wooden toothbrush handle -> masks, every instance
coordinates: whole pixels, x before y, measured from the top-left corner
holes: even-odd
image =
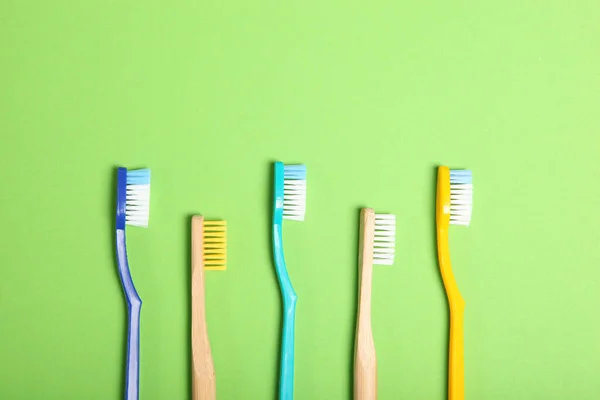
[[[361,209],[360,219],[359,268],[359,292],[354,370],[354,400],[375,400],[377,396],[377,368],[376,355],[371,325],[371,300],[373,265],[373,247],[374,237],[375,215],[373,209]]]
[[[191,238],[192,244],[191,248],[192,252],[191,313],[191,337],[192,359],[192,400],[216,400],[216,378],[207,329],[205,306],[205,290],[204,273],[203,250],[203,228],[204,218],[201,216],[193,216],[192,221]]]

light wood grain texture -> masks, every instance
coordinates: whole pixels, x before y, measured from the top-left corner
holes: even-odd
[[[375,214],[373,210],[367,208],[361,210],[360,216],[359,270],[359,286],[358,307],[354,370],[354,400],[373,400],[377,398],[377,368],[376,355],[371,326],[371,300],[373,265],[373,250],[375,223]]]
[[[191,254],[192,264],[191,301],[191,336],[192,358],[192,400],[216,400],[216,380],[213,362],[207,330],[205,304],[205,289],[204,272],[203,249],[203,230],[204,218],[201,216],[193,216],[191,233],[192,239]]]

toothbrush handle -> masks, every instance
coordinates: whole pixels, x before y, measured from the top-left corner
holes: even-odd
[[[447,296],[450,314],[450,327],[449,342],[448,365],[448,400],[464,400],[464,329],[463,325],[464,317],[465,302],[461,295],[455,280],[450,259],[449,244],[447,227],[438,224],[437,232],[438,242],[438,257],[443,281]]]
[[[294,290],[287,272],[284,256],[282,238],[281,209],[276,215],[276,221],[273,226],[273,246],[275,263],[280,286],[283,303],[283,318],[280,361],[279,400],[292,400],[294,393],[294,363],[295,353],[294,349],[295,343],[295,314],[296,310],[297,296]]]
[[[448,400],[464,400],[464,302],[456,302],[451,305],[450,312],[450,327],[449,350],[449,363]]]
[[[192,367],[193,371],[192,382],[192,400],[216,400],[216,379],[213,361],[207,329],[205,305],[205,289],[204,272],[203,249],[203,224],[204,220],[202,216],[194,216],[192,219],[192,253],[191,314],[191,325]]]
[[[130,302],[128,308],[128,338],[127,351],[126,394],[125,396],[126,400],[137,400],[139,395],[139,347],[140,325],[140,320],[141,302]]]
[[[129,268],[127,259],[125,233],[124,229],[117,229],[116,233],[117,257],[119,273],[127,302],[128,310],[128,331],[126,372],[125,383],[125,400],[137,400],[139,395],[139,360],[140,326],[140,314],[142,302],[134,287]]]
[[[296,296],[285,296],[282,336],[280,376],[280,381],[279,400],[293,400],[294,374],[294,356],[295,328]]]
[[[373,261],[374,221],[374,211],[370,209],[362,209],[360,219],[359,274],[359,295],[354,370],[354,400],[375,400],[377,396],[377,362],[371,324],[371,304]]]

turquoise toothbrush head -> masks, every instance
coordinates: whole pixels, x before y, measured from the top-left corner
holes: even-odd
[[[127,359],[125,373],[125,400],[137,400],[139,395],[139,343],[140,313],[142,302],[136,290],[131,276],[127,257],[125,227],[127,225],[148,227],[150,192],[150,169],[128,170],[124,168],[118,168],[117,173],[116,237],[117,258],[119,274],[127,302],[128,314]]]
[[[273,249],[275,266],[282,295],[284,313],[283,318],[280,363],[279,400],[292,400],[294,387],[294,346],[295,314],[297,298],[288,274],[284,257],[282,231],[283,219],[289,219],[299,221],[304,221],[306,206],[306,165],[286,165],[277,161],[274,166],[274,195],[273,218]]]

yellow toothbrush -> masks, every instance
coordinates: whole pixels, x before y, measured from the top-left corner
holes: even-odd
[[[191,320],[192,374],[192,400],[216,400],[216,378],[207,329],[205,303],[205,279],[204,270],[226,270],[226,221],[207,221],[201,216],[192,216],[192,251]]]
[[[471,220],[473,187],[472,182],[472,173],[468,170],[452,170],[442,165],[438,170],[436,213],[438,256],[439,265],[448,300],[450,315],[449,350],[448,363],[448,400],[464,400],[464,332],[463,327],[465,302],[457,286],[452,269],[449,250],[448,229],[450,224],[463,225],[468,226]]]

